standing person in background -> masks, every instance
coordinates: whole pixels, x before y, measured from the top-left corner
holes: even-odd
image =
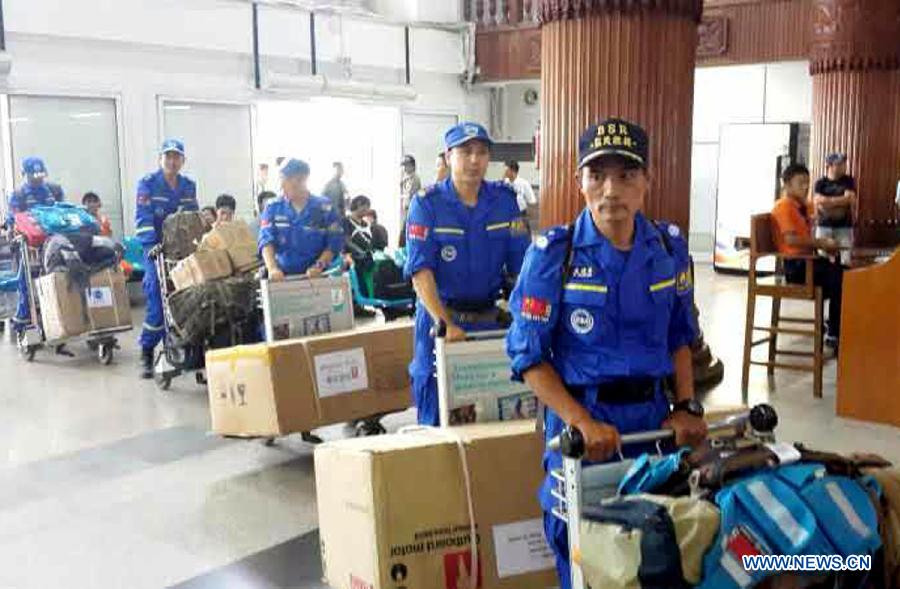
[[[402,175],[400,183],[401,205],[401,218],[405,220],[407,215],[410,202],[422,188],[421,180],[416,172],[416,162],[413,156],[407,154],[402,161]]]
[[[255,238],[258,239],[260,229],[261,215],[269,201],[277,197],[276,193],[269,191],[259,192],[256,198],[256,208],[254,211],[254,217],[248,224]]]
[[[258,167],[258,172],[256,182],[256,194],[270,190],[269,189],[269,165],[266,163],[261,163]]]
[[[445,153],[441,152],[437,156],[435,164],[435,184],[443,181],[450,175],[450,171]]]
[[[21,187],[11,194],[8,204],[6,223],[8,230],[12,231],[15,225],[15,214],[26,212],[33,206],[48,206],[64,200],[64,192],[60,186],[45,181],[47,174],[47,169],[42,159],[35,157],[28,157],[22,160],[21,170],[24,181]],[[17,334],[22,334],[30,319],[30,307],[28,299],[28,279],[20,265],[17,281],[18,299],[16,314],[12,321],[14,329]]]
[[[342,180],[344,169],[342,162],[333,162],[334,174],[332,178],[323,189],[322,195],[330,200],[333,208],[339,218],[345,217],[346,206],[347,190],[345,185]]]
[[[519,176],[519,165],[517,161],[511,160],[505,163],[504,181],[511,186],[516,193],[518,206],[522,216],[527,222],[529,205],[536,205],[537,203],[531,183]]]
[[[219,224],[224,223],[232,222],[234,219],[236,208],[236,200],[233,196],[226,194],[221,194],[216,198],[215,207],[216,217],[212,227],[217,227]]]
[[[102,206],[102,202],[99,196],[93,192],[86,192],[82,198],[82,204],[85,208],[97,221],[100,228],[99,235],[107,237],[112,237],[111,223],[108,217],[99,213]]]
[[[285,162],[280,171],[282,182],[282,196],[268,203],[261,217],[258,247],[266,267],[269,280],[276,282],[284,280],[286,275],[305,274],[311,278],[320,276],[335,256],[340,255],[344,245],[344,237],[340,221],[329,199],[311,194],[307,186],[310,170],[308,163],[298,159],[290,159]]]
[[[146,314],[139,342],[141,347],[141,378],[148,379],[153,378],[154,356],[155,348],[165,335],[161,294],[155,263],[148,253],[162,240],[163,223],[168,216],[180,211],[199,211],[195,182],[180,174],[185,162],[185,148],[181,141],[169,139],[161,146],[159,160],[159,170],[143,177],[138,184],[135,214],[136,238],[143,244],[145,272],[142,285],[146,300]]]
[[[854,214],[857,204],[856,183],[852,176],[847,175],[847,156],[843,153],[831,153],[826,158],[826,175],[815,182],[813,200],[816,221],[815,236],[818,239],[832,238],[843,249],[840,253],[841,263],[849,267],[852,254],[849,248],[853,246],[853,232]]]
[[[435,375],[434,340],[430,330],[440,322],[445,322],[447,342],[465,339],[465,331],[498,327],[496,302],[507,279],[518,275],[530,239],[520,218],[513,190],[500,182],[486,182],[484,178],[490,161],[490,152],[493,142],[485,128],[476,123],[462,123],[448,129],[444,138],[452,175],[413,199],[407,222],[407,259],[403,274],[412,281],[418,298],[415,315],[414,352],[410,373],[419,422],[423,425],[438,425],[440,419]]]

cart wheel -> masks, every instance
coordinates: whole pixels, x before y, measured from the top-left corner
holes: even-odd
[[[380,435],[387,433],[386,430],[379,420],[371,420],[369,421],[362,421],[356,424],[356,437],[364,437]]]
[[[37,349],[37,346],[29,345],[27,343],[27,335],[23,332],[17,335],[17,346],[21,356],[26,362],[33,362]]]
[[[162,375],[155,375],[154,380],[158,388],[162,391],[168,391],[170,388],[172,380],[172,376]]]
[[[276,444],[276,439],[273,437],[263,438],[263,445],[267,447],[274,447]]]
[[[113,360],[115,346],[110,343],[100,343],[97,347],[97,353],[98,359],[101,365],[107,366],[111,364]]]
[[[4,320],[0,321],[0,335],[1,335],[5,332],[6,328],[6,322],[7,321]]]
[[[301,432],[301,439],[305,442],[314,445],[318,445],[323,443],[323,441],[320,437],[313,434],[309,432]]]
[[[100,344],[96,341],[90,340],[86,342],[88,349],[93,352],[97,352],[100,346]]]

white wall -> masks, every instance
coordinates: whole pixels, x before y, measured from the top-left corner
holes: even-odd
[[[135,186],[142,175],[156,168],[156,151],[161,139],[160,101],[165,99],[249,105],[273,98],[295,100],[309,98],[301,92],[286,95],[254,90],[253,78],[250,4],[225,0],[4,0],[8,47],[13,63],[11,74],[0,79],[0,93],[113,98],[120,112],[122,209],[127,233],[132,228]],[[486,103],[483,93],[468,94],[459,82],[464,67],[462,34],[436,29],[413,28],[411,37],[412,57],[412,84],[419,96],[411,102],[392,102],[401,109],[452,114],[485,122]],[[317,34],[320,68],[338,67],[340,58],[349,57],[353,79],[400,81],[404,70],[403,27],[356,19],[317,16]],[[307,76],[310,56],[308,13],[264,5],[260,10],[260,41],[263,69]],[[415,6],[419,15],[428,3],[422,1]],[[388,159],[399,163],[400,149]],[[400,137],[399,124],[394,132]]]
[[[711,252],[714,244],[719,135],[722,125],[730,123],[751,123],[812,122],[812,81],[807,62],[782,62],[779,63],[697,68],[695,78],[692,166],[690,243],[692,250],[698,253]]]

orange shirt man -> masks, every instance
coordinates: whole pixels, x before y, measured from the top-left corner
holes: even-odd
[[[801,164],[792,164],[785,169],[782,175],[783,190],[782,195],[776,202],[772,210],[773,230],[773,238],[780,253],[791,256],[810,255],[820,249],[829,252],[835,252],[838,246],[832,238],[818,239],[812,237],[811,222],[807,208],[807,201],[810,183],[809,170]],[[826,343],[837,350],[840,329],[842,278],[842,268],[840,264],[824,257],[816,257],[813,262],[814,283],[823,289],[823,297],[829,301],[829,317]],[[791,283],[803,283],[806,279],[806,258],[784,259],[784,271],[786,280]]]
[[[96,193],[88,192],[82,196],[82,204],[87,210],[97,221],[100,227],[99,235],[111,238],[112,234],[111,223],[107,216],[100,214],[102,203],[100,198]]]

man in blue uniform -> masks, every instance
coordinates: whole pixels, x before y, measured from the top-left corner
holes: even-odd
[[[62,188],[56,184],[46,182],[47,170],[42,159],[35,157],[27,157],[22,162],[21,170],[24,180],[24,184],[9,197],[6,225],[11,230],[15,224],[15,214],[28,211],[32,206],[45,206],[65,200]],[[18,299],[16,314],[13,320],[14,328],[18,334],[27,326],[30,316],[30,306],[28,302],[28,281],[20,265],[17,281]]]
[[[160,288],[155,265],[148,255],[150,250],[162,240],[163,221],[170,215],[180,211],[198,211],[198,206],[195,182],[180,174],[185,162],[184,144],[179,140],[169,139],[162,144],[159,157],[160,168],[157,172],[144,176],[138,183],[135,217],[136,237],[144,247],[144,264],[145,272],[142,285],[147,303],[146,314],[139,342],[142,350],[141,376],[146,379],[153,378],[154,349],[164,336],[164,321]]]
[[[579,142],[578,182],[586,205],[573,227],[557,227],[538,238],[528,252],[510,304],[514,319],[506,341],[515,379],[524,380],[548,408],[544,422],[547,440],[559,434],[566,425],[576,426],[585,436],[588,459],[600,461],[610,458],[620,445],[620,434],[668,427],[675,430],[677,444],[698,444],[706,435],[701,406],[694,399],[690,345],[699,332],[692,309],[692,286],[687,245],[677,226],[653,223],[640,213],[648,188],[648,140],[643,128],[624,120],[611,119],[588,128]],[[570,587],[569,551],[566,524],[552,516],[551,477],[547,477],[540,493],[547,539],[556,555],[558,572],[563,589]],[[662,388],[665,379],[674,374],[676,404],[671,408]],[[561,455],[547,452],[543,460],[545,470],[561,467]]]
[[[464,340],[466,328],[489,327],[486,323],[496,321],[495,303],[506,278],[517,276],[530,239],[519,215],[514,190],[500,182],[485,182],[484,178],[490,159],[491,138],[482,125],[465,122],[448,130],[445,135],[445,144],[451,175],[412,199],[406,225],[407,260],[404,274],[413,281],[418,298],[415,320],[414,359],[409,367],[419,424],[438,425],[439,414],[434,366],[434,343],[430,330],[441,319],[447,324],[447,341]]]
[[[310,194],[307,186],[310,170],[307,163],[297,158],[285,161],[280,171],[282,186],[282,196],[269,202],[261,216],[258,245],[271,281],[282,281],[286,275],[305,274],[310,277],[319,276],[342,250],[344,243],[343,228],[331,201],[327,198]]]

